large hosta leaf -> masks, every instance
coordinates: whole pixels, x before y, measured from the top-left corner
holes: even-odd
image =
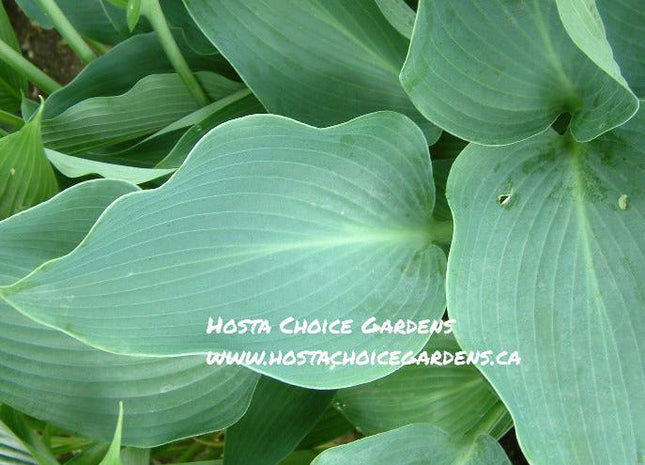
[[[471,365],[455,365],[439,366],[409,365],[382,379],[338,391],[335,405],[363,434],[375,434],[413,423],[430,423],[451,434],[466,435],[476,430],[499,438],[511,428],[512,421],[504,406],[477,369]],[[454,354],[462,350],[451,335],[438,334],[433,336],[425,350],[429,352],[444,351]]]
[[[251,404],[242,419],[226,430],[225,465],[275,465],[290,454],[313,428],[321,417],[336,392],[332,390],[323,391],[307,389],[289,385],[263,376],[258,383]]]
[[[456,336],[464,349],[519,350],[522,360],[519,366],[485,366],[481,367],[513,415],[523,451],[532,464],[602,465],[632,465],[645,460],[645,366],[643,361],[645,333],[645,159],[645,111],[641,111],[632,121],[591,143],[581,144],[550,131],[510,147],[490,148],[472,145],[465,149],[454,164],[448,183],[448,196],[455,220],[455,236],[450,254],[448,280],[448,311],[458,322]]]
[[[641,98],[645,98],[645,11],[641,0],[596,0],[596,4],[606,28],[607,37],[612,46],[615,58],[620,66],[622,73],[635,93]]]
[[[200,141],[180,170],[160,189],[121,197],[106,211],[83,243],[69,256],[47,264],[3,293],[21,311],[90,343],[119,353],[158,355],[204,354],[225,349],[283,351],[315,350],[340,351],[420,351],[429,335],[362,334],[359,326],[367,319],[437,319],[444,312],[444,252],[432,242],[445,240],[446,228],[433,222],[431,217],[435,198],[427,143],[419,129],[403,115],[382,111],[340,125],[320,130],[276,115],[249,116],[220,125]],[[304,387],[342,387],[375,379],[395,370],[397,366],[380,364],[331,366],[306,362],[288,365],[249,363],[253,369]],[[278,328],[281,320],[290,316],[301,319],[353,319],[356,325],[352,334],[283,335]],[[275,326],[270,334],[206,334],[208,317],[219,318],[264,318]]]
[[[116,423],[119,399],[126,403],[123,442],[130,445],[149,446],[225,427],[237,420],[248,406],[257,376],[248,371],[233,367],[215,368],[206,366],[202,357],[186,357],[171,359],[147,359],[114,355],[91,348],[62,333],[38,324],[20,314],[5,303],[0,303],[0,400],[38,418],[44,419],[92,438],[109,439]],[[45,203],[0,222],[0,284],[11,284],[45,261],[65,254],[77,246],[100,214],[115,198],[137,189],[133,185],[118,181],[96,180],[74,186]]]
[[[507,1],[503,0],[466,0],[455,3],[439,0],[421,0],[409,53],[401,75],[401,82],[419,110],[435,124],[464,139],[486,144],[506,144],[525,139],[546,129],[562,113],[571,113],[571,128],[575,138],[582,141],[590,140],[628,120],[638,108],[638,101],[619,75],[608,46],[599,39],[592,43],[604,45],[592,55],[605,65],[600,67],[573,43],[562,23],[554,0]]]
[[[313,461],[311,465],[344,465],[348,464],[365,465],[480,465],[511,465],[499,444],[489,436],[481,436],[471,441],[461,441],[452,437],[437,427],[426,424],[414,424],[347,444],[326,450]]]
[[[439,131],[417,112],[400,86],[398,75],[409,43],[386,20],[373,0],[309,0],[305,2],[297,0],[272,0],[250,4],[220,0],[184,0],[189,11],[204,33],[229,60],[244,80],[270,112],[285,115],[313,125],[331,125],[375,110],[394,110],[410,116],[422,127],[431,144],[439,135]]]
[[[45,155],[41,133],[41,123],[42,107],[35,117],[18,131],[0,138],[0,219],[4,219],[14,213],[30,207],[50,198],[58,191],[58,187],[54,172]]]

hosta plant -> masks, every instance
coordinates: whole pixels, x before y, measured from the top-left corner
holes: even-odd
[[[498,441],[514,427],[524,458],[532,465],[635,465],[645,462],[645,113],[639,109],[645,94],[645,14],[639,0],[350,0],[16,0],[23,13],[42,28],[55,28],[85,65],[69,84],[62,86],[24,57],[4,6],[0,10],[0,463],[135,464],[202,461],[210,465],[341,464],[503,465],[513,463]]]

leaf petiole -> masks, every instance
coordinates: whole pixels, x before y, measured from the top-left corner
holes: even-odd
[[[60,88],[62,86],[30,62],[2,40],[0,40],[0,61],[4,62],[37,86],[42,91],[49,94]]]
[[[87,44],[82,37],[55,2],[55,0],[36,0],[37,3],[52,21],[57,30],[65,39],[73,50],[81,59],[86,64],[94,60],[96,56],[93,50]]]
[[[156,33],[161,44],[171,64],[199,105],[204,106],[208,105],[210,101],[208,97],[195,77],[180,50],[171,32],[158,0],[141,0],[141,14],[147,18]]]

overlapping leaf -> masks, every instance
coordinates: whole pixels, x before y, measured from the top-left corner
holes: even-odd
[[[5,402],[33,416],[47,420],[92,438],[107,439],[111,436],[116,419],[118,400],[125,400],[126,406],[123,440],[126,444],[149,446],[196,434],[223,428],[236,421],[248,407],[257,377],[250,372],[233,367],[207,367],[202,356],[167,359],[148,359],[118,356],[93,349],[64,334],[35,323],[4,303],[0,303],[0,401]],[[136,189],[133,185],[119,181],[95,180],[74,186],[45,203],[0,223],[0,284],[10,284],[47,260],[66,254],[80,242],[96,219],[114,199]]]
[[[600,13],[605,26],[608,39],[611,44],[614,57],[620,66],[623,75],[632,89],[641,99],[645,97],[645,12],[641,0],[596,0],[597,7]]]
[[[363,434],[375,434],[413,423],[430,423],[455,436],[467,435],[475,430],[499,438],[511,428],[512,420],[504,406],[477,369],[471,365],[426,366],[422,365],[409,365],[380,380],[341,390],[337,394],[336,406]],[[429,352],[446,351],[453,354],[462,350],[451,335],[438,334],[433,336],[425,350]]]
[[[173,173],[175,169],[164,169],[140,168],[131,166],[108,163],[71,156],[47,149],[45,151],[48,159],[61,173],[70,178],[77,178],[95,174],[108,179],[122,180],[136,184],[141,184]]]
[[[249,89],[244,87],[173,122],[133,145],[115,150],[107,150],[99,155],[102,159],[106,158],[121,163],[138,165],[142,162],[145,167],[154,166],[158,168],[178,168],[198,141],[213,128],[226,121],[251,114],[259,114],[267,112]]]
[[[385,17],[399,33],[408,39],[411,38],[416,15],[414,10],[403,0],[375,0],[377,5]]]
[[[186,131],[165,157],[157,165],[158,168],[178,168],[184,161],[196,143],[212,129],[223,122],[236,118],[252,114],[258,114],[266,112],[255,96],[248,94],[248,89],[244,89],[243,91],[239,91],[228,98],[221,99],[209,114]]]
[[[522,358],[520,366],[485,366],[481,368],[513,415],[522,451],[533,465],[564,463],[571,465],[634,464],[645,459],[645,366],[643,362],[645,327],[645,296],[642,289],[645,279],[645,114],[642,110],[632,121],[589,144],[579,144],[568,135],[560,136],[551,131],[509,147],[489,148],[473,145],[464,150],[453,166],[448,185],[448,196],[455,220],[455,235],[449,259],[448,286],[448,311],[459,323],[456,329],[457,338],[464,349],[518,350]]]
[[[217,0],[184,0],[194,20],[204,33],[230,62],[270,112],[285,115],[310,124],[323,126],[340,123],[357,116],[377,110],[394,110],[408,115],[421,126],[431,144],[439,135],[439,130],[423,118],[414,108],[400,86],[398,75],[404,60],[408,42],[386,20],[373,0],[313,0],[305,2],[294,0],[271,0],[250,5],[243,2],[232,2]]]
[[[208,40],[192,19],[182,1],[174,0],[160,0],[164,14],[172,26],[180,30],[187,44],[197,53],[201,55],[209,55],[218,53],[214,46]]]
[[[334,395],[335,391],[318,391],[291,386],[263,376],[258,383],[251,404],[242,419],[226,431],[225,465],[275,465],[290,454],[313,427],[325,411]]]
[[[160,129],[200,108],[194,100],[178,75],[174,74],[157,74],[144,77],[127,92],[121,95],[108,97],[94,97],[78,103],[54,118],[43,121],[42,129],[45,145],[49,148],[72,154],[132,140]],[[209,72],[196,73],[209,96],[214,100],[224,98],[243,88],[243,84],[231,81],[217,74]]]
[[[136,35],[118,44],[89,64],[81,72],[72,82],[49,96],[44,113],[44,119],[49,119],[58,115],[73,105],[93,97],[104,97],[120,95],[126,92],[147,75],[170,73],[174,71],[165,54],[154,32]],[[222,63],[221,57],[203,57],[192,52],[180,39],[178,45],[186,59],[195,72],[208,70],[221,72],[230,77]]]
[[[334,127],[319,130],[273,114],[246,117],[219,126],[199,143],[180,170],[158,190],[125,196],[110,206],[83,243],[69,256],[49,263],[2,293],[21,311],[99,347],[127,354],[183,355],[225,350],[300,351],[304,350],[355,351],[419,351],[425,344],[429,335],[362,335],[359,324],[373,315],[378,319],[438,319],[444,311],[444,252],[432,242],[445,240],[446,229],[432,221],[434,191],[427,143],[418,128],[403,115],[383,111]],[[372,380],[395,370],[396,366],[379,364],[334,366],[302,364],[275,364],[247,363],[255,370],[295,384],[320,388],[342,387]],[[287,316],[310,319],[352,318],[357,325],[352,334],[283,335],[276,326]],[[276,327],[270,334],[206,334],[208,318],[264,318]]]
[[[520,2],[467,0],[458,3],[435,0],[421,0],[409,53],[401,74],[401,82],[418,109],[434,123],[463,139],[485,144],[501,145],[520,141],[545,130],[563,113],[571,113],[571,131],[577,140],[587,141],[627,121],[638,109],[638,100],[625,83],[612,59],[609,47],[602,37],[584,31],[579,22],[573,21],[570,29],[581,33],[576,36],[581,44],[593,44],[583,52],[572,40],[563,25],[554,0],[533,0]],[[603,25],[596,22],[593,26],[601,29]],[[584,53],[590,53],[595,61]]]
[[[387,465],[395,463],[399,465],[511,465],[509,461],[499,444],[489,436],[480,436],[472,441],[463,442],[450,436],[438,428],[427,424],[414,424],[347,444],[326,450],[313,461],[311,465],[337,465],[356,464]]]
[[[38,463],[29,450],[11,430],[0,420],[0,462],[4,465],[38,465]]]
[[[314,427],[302,441],[297,448],[307,450],[315,447],[320,446],[339,438],[354,430],[354,426],[331,404],[318,421]]]

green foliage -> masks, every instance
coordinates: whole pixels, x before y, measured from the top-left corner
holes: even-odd
[[[467,147],[451,169],[447,193],[456,223],[448,275],[448,303],[452,316],[460,322],[458,339],[465,348],[486,346],[498,351],[512,343],[523,355],[522,364],[515,369],[502,366],[481,367],[513,414],[526,455],[537,463],[595,463],[628,463],[640,447],[639,436],[645,429],[645,418],[632,413],[645,410],[644,377],[640,347],[645,329],[643,313],[645,274],[643,220],[645,216],[645,152],[641,143],[645,134],[643,110],[629,123],[585,145],[574,141],[569,134],[544,133],[518,144],[505,147]],[[550,401],[536,403],[536,396]]]
[[[250,406],[242,419],[227,430],[224,465],[243,465],[249,463],[260,465],[269,465],[277,463],[288,455],[314,427],[326,409],[336,391],[319,391],[295,387],[263,376],[259,381]],[[282,433],[276,435],[277,430]]]
[[[70,83],[62,87],[24,58],[3,6],[0,10],[0,464],[93,465],[191,463],[206,465],[334,465],[338,464],[507,465],[511,462],[497,441],[514,426],[522,452],[531,465],[632,465],[645,463],[645,110],[639,109],[645,94],[645,17],[640,0],[349,0],[16,0],[28,17],[45,28],[57,28],[87,65]],[[291,364],[217,360],[224,353],[398,353],[405,361],[356,365],[316,363],[306,356]],[[352,320],[352,333],[284,334],[278,324],[289,316],[300,321]],[[361,324],[369,318],[407,325],[425,320],[451,325],[451,331],[362,332]],[[267,320],[273,327],[269,334],[211,332],[217,318]],[[28,80],[50,95],[40,104],[28,98]],[[490,350],[486,363],[473,360]],[[516,363],[501,364],[510,352]]]
[[[247,117],[219,126],[200,141],[178,173],[161,188],[124,197],[110,206],[75,253],[45,265],[3,292],[6,300],[22,313],[114,353],[177,356],[219,350],[285,351],[310,349],[311,336],[298,334],[286,339],[278,332],[260,337],[249,333],[222,337],[217,345],[205,330],[213,302],[224,321],[238,316],[240,296],[244,296],[245,318],[279,321],[289,315],[302,319],[384,319],[398,316],[440,318],[444,310],[445,254],[434,242],[445,240],[445,225],[433,221],[434,189],[427,148],[421,131],[403,115],[383,112],[370,115],[327,129],[316,129],[273,114]],[[374,365],[359,370],[341,365],[331,372],[326,365],[256,366],[251,368],[304,387],[335,388],[370,381],[394,370],[392,366]],[[331,333],[317,338],[318,347],[328,350],[378,350],[384,343],[384,335],[367,336],[358,331],[339,339]],[[387,342],[395,351],[419,351],[428,336],[391,336]],[[156,321],[143,332],[138,325],[130,331],[125,321],[134,317]],[[123,289],[137,289],[136,307]],[[311,292],[311,282],[330,283]],[[177,313],[178,297],[187,310]],[[102,260],[110,255],[109,272]],[[244,164],[237,160],[244,153]]]
[[[413,365],[404,367],[393,374],[373,382],[345,389],[339,391],[334,405],[364,434],[374,434],[391,430],[412,423],[430,423],[456,436],[469,434],[474,431],[480,431],[498,438],[508,431],[512,425],[512,421],[504,406],[475,367],[471,366],[440,366],[430,367]],[[436,334],[431,339],[425,350],[457,352],[460,348],[452,335]]]
[[[0,139],[0,183],[0,219],[3,219],[15,213],[35,205],[48,199],[58,192],[58,186],[54,171],[46,158],[41,133],[42,106],[34,118],[19,130]]]
[[[311,465],[340,465],[348,463],[354,463],[380,465],[387,465],[393,463],[404,465],[414,465],[418,464],[431,465],[511,465],[498,443],[488,436],[481,436],[466,443],[456,440],[440,429],[429,424],[415,423],[345,445],[325,451],[313,461]]]

